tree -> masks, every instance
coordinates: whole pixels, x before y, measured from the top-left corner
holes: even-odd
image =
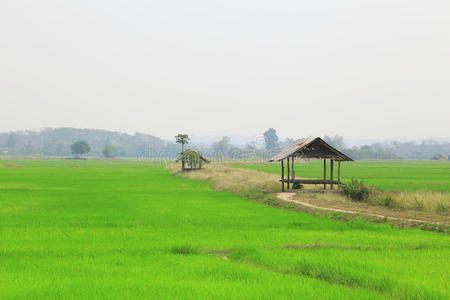
[[[333,137],[329,136],[325,135],[327,136],[324,136],[323,140],[327,143],[339,150],[341,150],[345,149],[345,145],[343,136],[336,135]]]
[[[175,136],[176,142],[177,143],[181,144],[182,146],[182,152],[184,152],[184,145],[189,143],[190,139],[188,135],[186,134],[179,134]]]
[[[17,145],[17,138],[15,133],[13,132],[12,131],[9,135],[8,140],[6,142],[6,146],[9,147],[13,148],[14,147]]]
[[[291,144],[295,141],[294,139],[290,138],[285,138],[284,141],[279,142],[280,149],[281,148],[282,148]]]
[[[83,154],[90,152],[91,149],[88,143],[84,141],[80,140],[71,145],[71,151],[76,157],[77,158],[81,159]]]
[[[432,160],[445,160],[445,156],[443,154],[439,153],[438,153],[434,155],[433,154]]]
[[[275,150],[279,147],[278,142],[278,137],[276,133],[276,130],[272,128],[271,128],[264,132],[264,136],[265,146],[266,150],[271,151],[271,150]]]
[[[189,143],[190,139],[188,135],[186,134],[179,134],[175,136],[176,142],[182,145],[182,149],[181,154],[185,153],[184,152],[184,145]],[[184,155],[181,160],[182,162],[182,169],[186,168],[185,167],[185,162]]]
[[[224,156],[228,155],[229,150],[231,146],[230,142],[230,138],[226,136],[224,136],[220,141],[214,142],[211,146],[215,152],[219,152]]]
[[[118,151],[117,147],[114,146],[110,144],[106,144],[102,151],[103,156],[107,158],[112,158],[118,155]]]

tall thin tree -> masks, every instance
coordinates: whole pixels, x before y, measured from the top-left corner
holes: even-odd
[[[182,153],[183,155],[184,151],[184,145],[189,143],[190,139],[188,135],[186,134],[179,134],[175,136],[176,142],[177,143],[181,144],[182,148],[181,154]],[[183,157],[182,162],[182,170],[186,169],[185,168],[185,161]]]

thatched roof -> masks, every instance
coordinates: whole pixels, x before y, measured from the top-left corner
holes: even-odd
[[[200,160],[202,160],[204,162],[211,162],[209,160],[205,158],[199,153],[198,152]]]
[[[313,138],[303,138],[299,139],[285,147],[276,155],[269,161],[280,161],[290,157],[310,159],[332,159],[338,161],[354,161],[352,159],[328,144],[319,137]]]
[[[180,153],[176,161],[178,161],[177,162],[190,157],[194,159],[195,160],[199,160],[204,162],[209,163],[210,161],[204,157],[198,152],[191,149],[185,149],[185,151]]]

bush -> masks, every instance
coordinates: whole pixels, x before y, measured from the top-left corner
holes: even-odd
[[[365,184],[363,180],[358,180],[354,178],[352,178],[351,182],[343,185],[342,190],[345,195],[348,196],[351,200],[361,202],[367,202],[369,198],[371,192],[371,188],[367,185]]]
[[[436,207],[436,211],[439,212],[445,212],[447,209],[446,204],[442,201],[438,202],[438,203]]]
[[[421,210],[423,210],[425,205],[424,206],[424,202],[423,200],[418,198],[419,197],[414,197],[415,205],[416,209]]]
[[[381,199],[382,203],[385,207],[393,207],[394,205],[394,198],[392,196],[386,195],[388,196],[385,196]]]
[[[170,253],[172,254],[179,255],[191,255],[198,254],[198,249],[190,245],[183,245],[179,246],[174,246],[170,249]]]

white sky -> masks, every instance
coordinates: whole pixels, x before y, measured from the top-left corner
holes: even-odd
[[[397,0],[313,1],[175,0],[122,1],[100,0],[74,1],[1,0],[0,8],[0,131],[66,126],[108,129],[129,132],[139,131],[170,138],[181,131],[195,135],[253,135],[273,126],[281,136],[296,137],[339,133],[347,138],[450,137],[450,1]]]

